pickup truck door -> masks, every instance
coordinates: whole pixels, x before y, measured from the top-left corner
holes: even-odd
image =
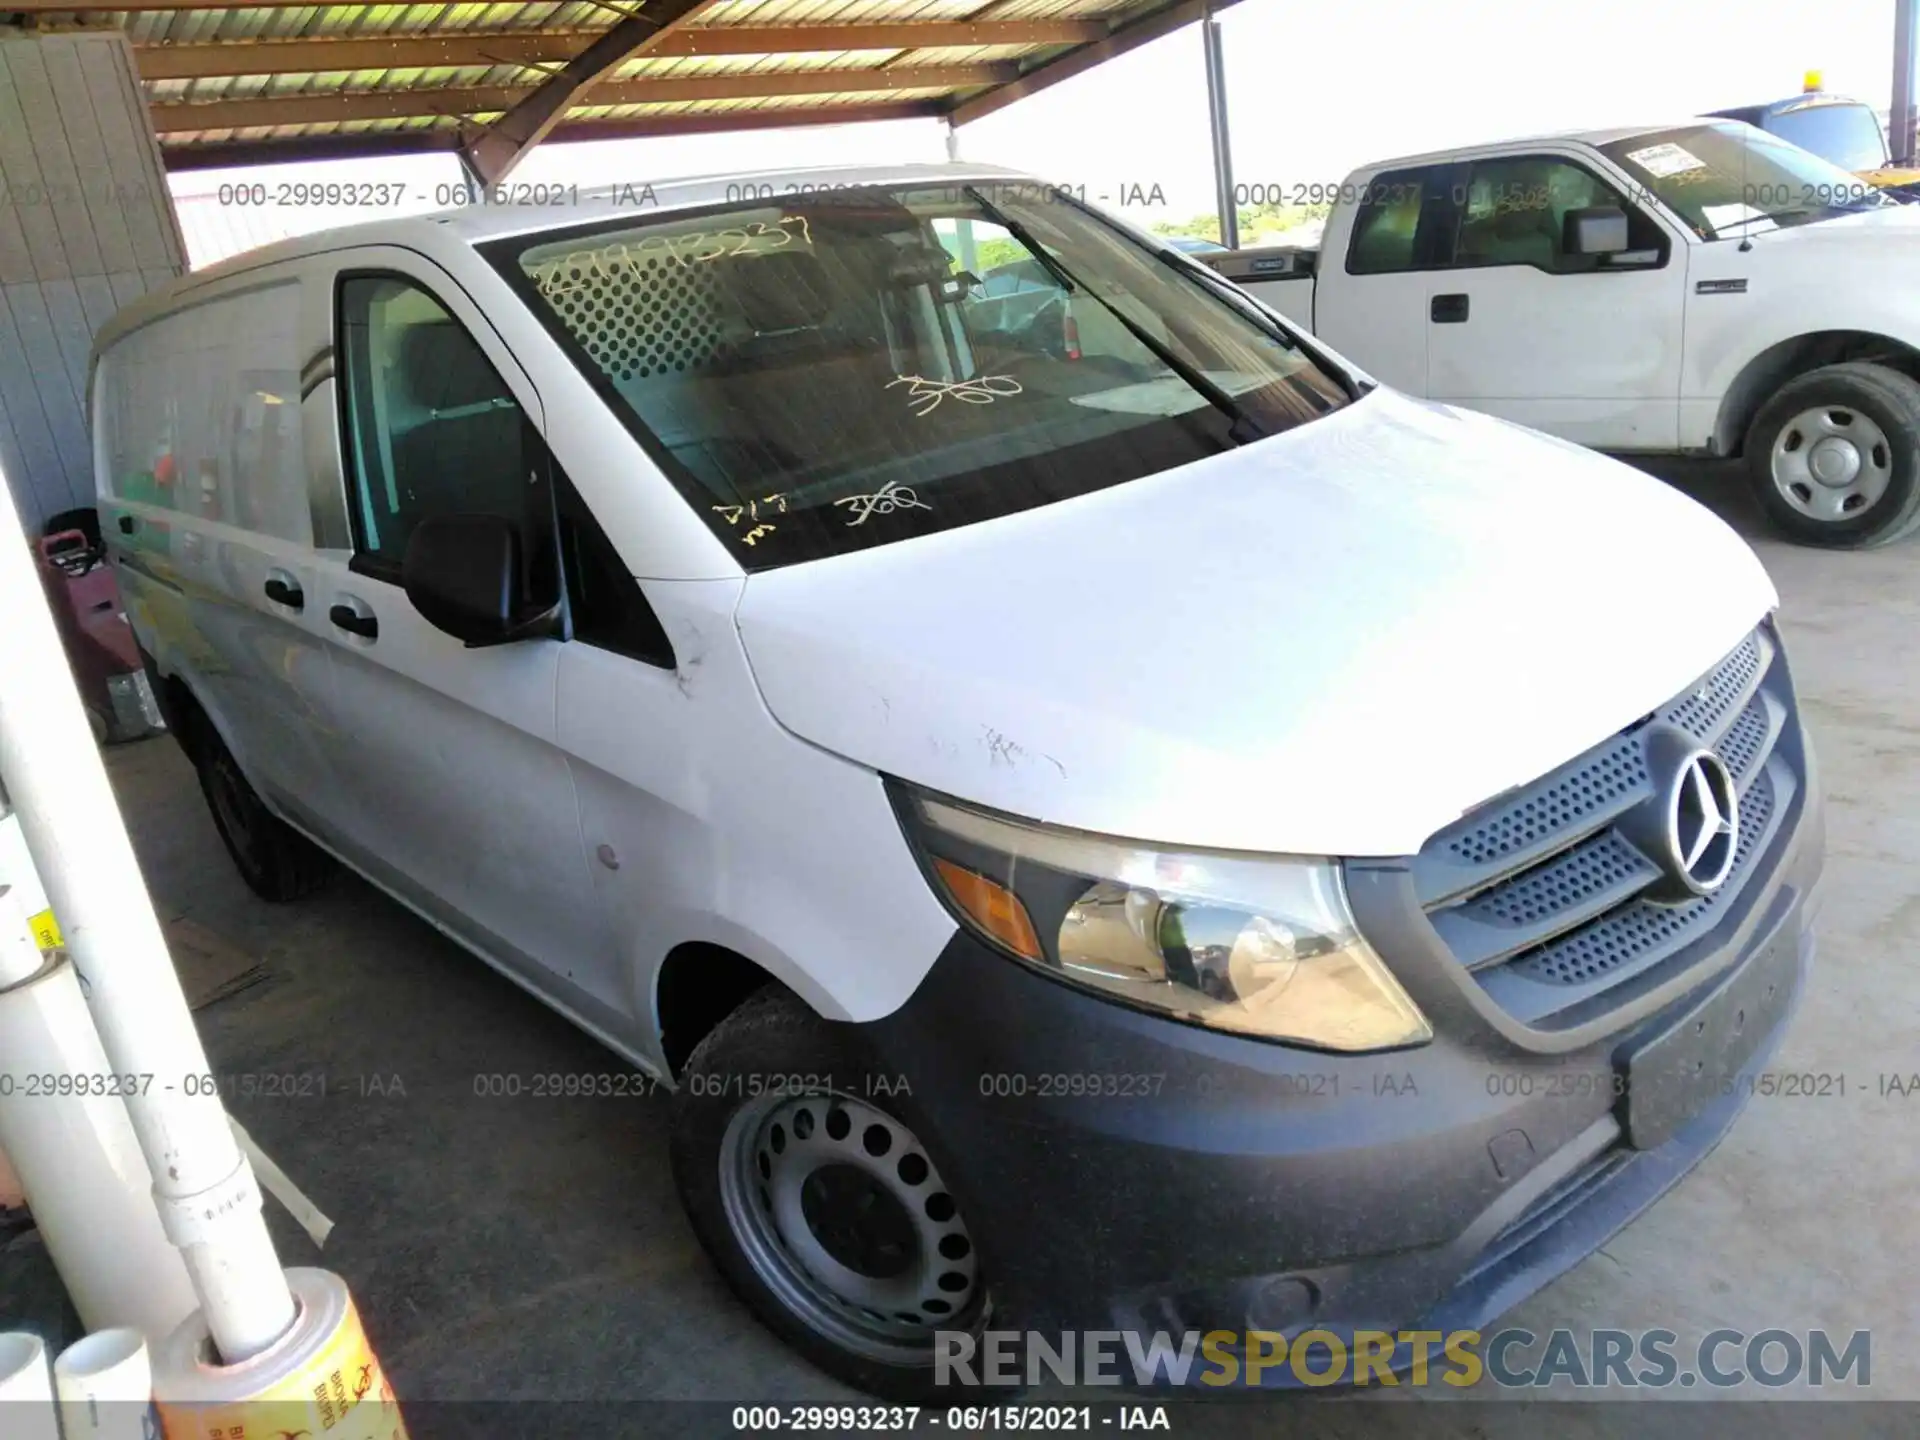
[[[1688,249],[1684,243],[1653,215],[1632,205],[1596,168],[1569,154],[1531,153],[1482,158],[1460,167],[1453,191],[1457,219],[1449,266],[1428,273],[1427,392],[1431,397],[1497,415],[1581,443],[1609,449],[1658,451],[1676,448]],[[1629,252],[1605,257],[1567,255],[1563,232],[1567,211],[1593,206],[1618,206],[1629,213]]]
[[[1351,191],[1327,228],[1314,284],[1313,327],[1315,335],[1386,384],[1414,396],[1429,394],[1429,343],[1427,311],[1432,266],[1443,262],[1452,212],[1445,201],[1452,166],[1430,166],[1381,173],[1348,182]]]

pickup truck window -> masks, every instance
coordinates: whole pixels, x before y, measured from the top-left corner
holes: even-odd
[[[1598,267],[1601,257],[1566,254],[1563,241],[1567,212],[1592,207],[1618,207],[1629,214],[1630,253],[1659,252],[1666,244],[1657,224],[1630,205],[1618,191],[1585,167],[1562,157],[1535,155],[1486,158],[1473,162],[1465,187],[1454,257],[1455,267],[1527,265],[1552,273],[1585,273]]]
[[[1601,150],[1706,241],[1732,239],[1774,228],[1816,223],[1845,213],[1897,203],[1854,175],[1778,137],[1737,123],[1720,121],[1645,133],[1604,144]]]
[[[1384,172],[1366,184],[1357,207],[1347,261],[1348,274],[1390,274],[1422,268],[1417,247],[1424,196],[1435,172],[1430,168]]]
[[[483,249],[708,525],[750,571],[810,560],[1007,515],[1162,471],[1312,420],[1348,402],[1342,382],[1285,330],[1092,213],[1034,183],[985,180],[758,198],[722,206],[497,241]]]

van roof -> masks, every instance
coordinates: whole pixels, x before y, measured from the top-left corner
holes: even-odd
[[[510,200],[524,192],[528,203],[489,204],[380,220],[313,232],[236,254],[211,266],[185,274],[122,309],[98,331],[94,347],[95,355],[128,331],[178,306],[201,286],[261,267],[353,246],[387,244],[420,246],[421,239],[453,237],[469,246],[516,234],[530,234],[622,219],[643,220],[668,212],[738,199],[743,186],[772,186],[771,199],[798,198],[806,194],[867,185],[996,178],[1045,183],[1020,171],[994,165],[950,162],[940,163],[766,169],[633,182],[588,188],[530,183],[522,193],[511,180],[495,188]],[[542,193],[564,192],[563,204],[531,203]]]

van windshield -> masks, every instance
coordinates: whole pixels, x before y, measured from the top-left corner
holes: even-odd
[[[793,195],[492,244],[485,250],[743,565],[754,570],[832,555],[1011,514],[1163,471],[1311,420],[1348,403],[1342,380],[1250,302],[1036,184],[985,181]]]

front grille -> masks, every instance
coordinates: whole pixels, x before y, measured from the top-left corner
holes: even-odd
[[[1702,679],[1648,717],[1540,780],[1481,808],[1431,838],[1411,865],[1415,890],[1433,928],[1495,1001],[1525,1023],[1549,1027],[1591,1017],[1610,990],[1660,964],[1708,933],[1737,910],[1738,897],[1757,873],[1798,790],[1797,747],[1780,745],[1795,711],[1786,667],[1768,627],[1752,633]],[[1727,880],[1713,895],[1672,903],[1643,896],[1664,871],[1618,827],[1630,810],[1653,799],[1658,778],[1648,766],[1648,740],[1656,725],[1673,726],[1717,753],[1733,776],[1740,801],[1735,863]]]

